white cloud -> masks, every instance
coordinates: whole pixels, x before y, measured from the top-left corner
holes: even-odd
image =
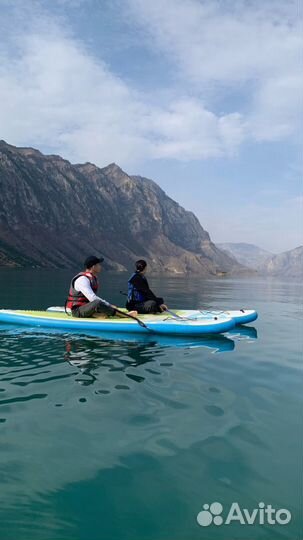
[[[274,140],[283,138],[294,133],[299,126],[298,116],[300,111],[303,82],[302,72],[299,60],[302,49],[302,30],[297,12],[297,1],[267,0],[261,3],[236,0],[223,2],[212,0],[199,1],[195,0],[172,0],[147,2],[143,0],[128,0],[132,14],[142,26],[149,37],[146,42],[166,56],[176,66],[185,85],[190,88],[194,85],[196,92],[202,91],[209,98],[228,89],[244,96],[247,103],[245,113],[251,137],[260,140]]]
[[[178,156],[180,160],[189,158],[194,159],[225,155],[233,153],[245,136],[245,130],[241,116],[234,114],[225,115],[220,118],[203,107],[198,100],[192,99],[182,99],[171,104],[167,109],[156,112],[151,119],[150,126],[154,133],[161,134],[154,148],[154,152],[159,156],[165,158],[170,158]]]
[[[252,112],[250,116],[250,121],[251,129],[256,140],[267,140],[272,141],[286,138],[294,133],[296,129],[302,127],[303,85],[303,75],[299,72],[296,73],[270,79],[270,78],[265,79],[254,97]]]
[[[181,160],[204,159],[235,154],[243,141],[250,137],[256,140],[275,140],[291,136],[298,124],[301,78],[298,72],[298,53],[300,35],[291,11],[293,2],[284,5],[279,0],[252,5],[241,1],[229,3],[191,0],[174,0],[146,2],[142,0],[127,0],[132,7],[132,21],[139,21],[147,33],[145,43],[168,57],[185,82],[181,95],[175,89],[170,101],[158,99],[156,106],[146,94],[141,93],[112,72],[109,66],[102,62],[101,50],[97,59],[91,49],[73,35],[61,11],[51,15],[46,9],[47,2],[34,0],[27,2],[2,0],[7,9],[3,11],[0,44],[0,114],[1,136],[13,144],[37,146],[61,154],[74,161],[89,160],[101,165],[114,161],[128,167],[146,159],[167,158]],[[215,113],[211,97],[227,87],[231,97],[235,91],[246,95],[248,103],[241,113],[238,103],[229,107],[229,113]],[[82,0],[56,0],[56,6],[67,6],[86,5]]]
[[[226,115],[218,116],[206,110],[200,102],[193,98],[175,99],[169,107],[151,105],[146,96],[140,94],[118,77],[113,74],[105,63],[99,60],[79,41],[64,32],[58,23],[52,20],[48,32],[39,33],[34,23],[34,32],[20,31],[9,51],[2,44],[0,76],[0,119],[2,137],[14,144],[31,145],[48,149],[76,161],[89,160],[102,165],[114,160],[124,166],[149,158],[198,159],[229,154],[235,151],[244,136],[241,115]],[[40,21],[44,22],[40,11]]]

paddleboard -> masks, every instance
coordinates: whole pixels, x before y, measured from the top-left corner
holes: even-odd
[[[96,330],[102,332],[145,333],[170,335],[201,336],[205,334],[214,334],[227,332],[235,326],[235,320],[223,312],[211,313],[213,312],[199,312],[199,316],[194,317],[192,312],[185,312],[191,316],[185,317],[183,311],[175,311],[177,318],[165,312],[161,314],[153,315],[139,315],[140,320],[144,322],[146,328],[139,325],[136,321],[129,318],[111,317],[107,319],[99,318],[76,318],[69,315],[62,311],[53,311],[53,309],[45,311],[9,310],[5,309],[0,309],[0,323],[8,323],[33,327],[56,328],[68,331],[79,330],[83,331],[88,330]]]
[[[256,310],[243,309],[237,310],[220,311],[218,310],[184,310],[178,309],[176,310],[171,310],[168,312],[164,312],[164,316],[169,317],[176,318],[181,317],[190,320],[199,320],[207,318],[218,317],[224,315],[229,318],[233,319],[236,325],[240,325],[247,324],[254,321],[258,318],[258,314]],[[46,309],[49,312],[60,313],[65,313],[65,308],[62,306],[52,306]],[[144,321],[144,315],[138,315],[138,317]],[[118,308],[122,311],[127,312],[124,308]],[[156,315],[157,319],[160,315]]]

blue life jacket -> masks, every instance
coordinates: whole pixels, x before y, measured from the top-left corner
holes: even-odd
[[[133,277],[137,275],[137,272],[134,272],[128,281],[128,302],[133,302],[135,303],[144,302],[145,300],[144,294],[136,289],[131,281]],[[142,277],[145,279],[143,275]]]

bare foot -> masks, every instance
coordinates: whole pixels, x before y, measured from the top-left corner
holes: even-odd
[[[138,312],[134,310],[135,311],[129,311],[127,314],[127,315],[136,316],[138,315]]]

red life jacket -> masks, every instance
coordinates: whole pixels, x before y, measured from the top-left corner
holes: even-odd
[[[89,279],[92,290],[96,294],[98,287],[98,282],[97,278],[90,272],[80,272],[72,279],[67,300],[66,303],[66,307],[72,309],[77,308],[89,302],[89,300],[81,293],[83,292],[78,291],[74,288],[74,284],[77,278],[81,276],[85,276]]]

